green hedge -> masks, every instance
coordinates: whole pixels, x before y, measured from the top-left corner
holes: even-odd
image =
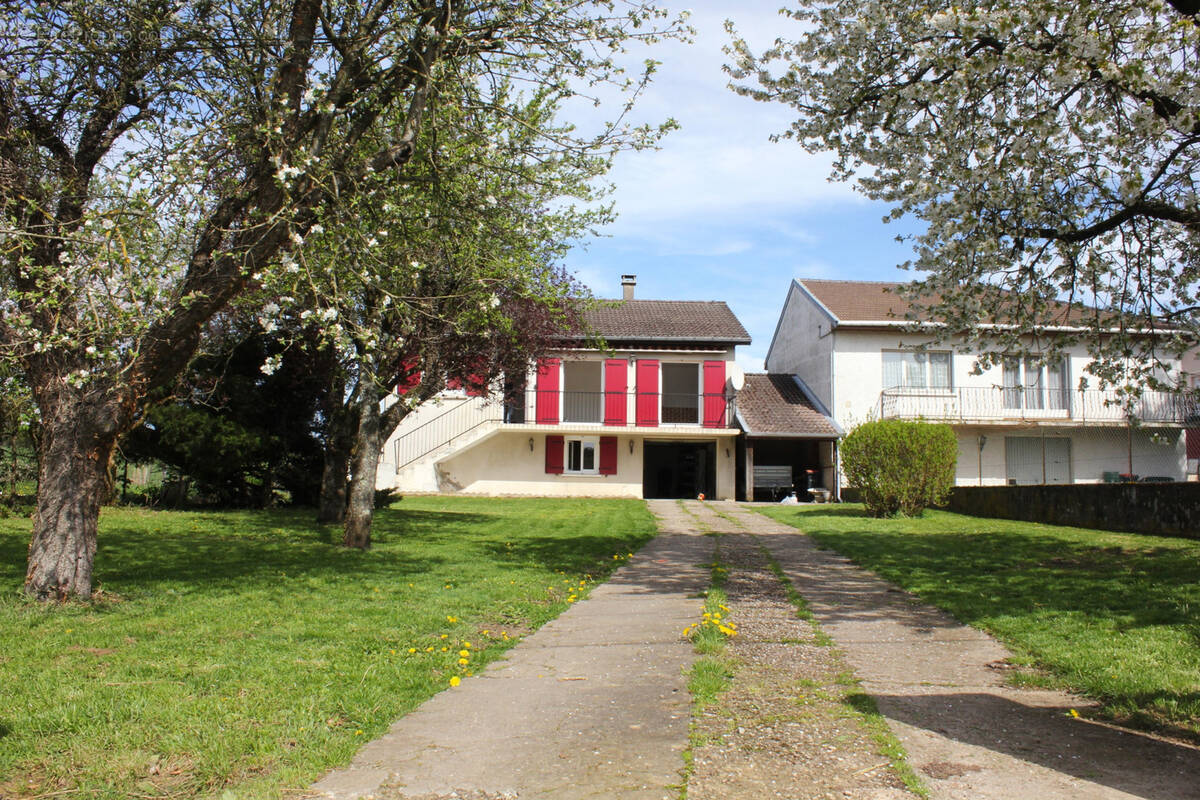
[[[868,512],[873,516],[918,515],[927,507],[943,504],[954,485],[957,454],[957,439],[949,425],[895,420],[878,420],[858,425],[842,442],[841,449],[843,470],[850,486],[860,491]]]

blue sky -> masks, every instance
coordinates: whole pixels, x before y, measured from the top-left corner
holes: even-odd
[[[770,135],[784,131],[795,113],[783,105],[760,103],[737,95],[727,88],[724,19],[729,18],[758,52],[779,36],[795,37],[797,24],[777,15],[781,0],[736,2],[660,3],[673,10],[691,9],[696,36],[693,45],[670,43],[630,52],[636,58],[652,57],[663,62],[651,88],[638,107],[638,118],[657,121],[673,116],[682,127],[667,137],[658,151],[622,154],[611,175],[618,218],[603,234],[574,249],[567,265],[599,297],[620,297],[619,275],[637,274],[639,299],[725,300],[753,336],[753,345],[739,348],[739,362],[749,371],[760,371],[787,289],[794,277],[870,280],[909,280],[914,276],[895,267],[910,257],[909,245],[894,241],[902,227],[881,222],[887,207],[866,201],[848,185],[827,182],[830,157],[809,154],[793,141],[770,142]]]

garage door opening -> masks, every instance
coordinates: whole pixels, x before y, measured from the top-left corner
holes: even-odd
[[[709,498],[715,497],[716,469],[716,447],[714,443],[668,443],[646,442],[644,453],[643,491],[646,498],[661,499],[695,498],[702,493]]]

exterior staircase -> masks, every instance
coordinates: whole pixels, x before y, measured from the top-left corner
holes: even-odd
[[[452,401],[453,405],[426,419],[418,418],[407,431],[402,424],[402,434],[390,442],[380,467],[378,488],[388,488],[395,484],[401,473],[419,478],[422,490],[438,491],[435,465],[446,457],[476,444],[498,430],[504,419],[504,405],[481,398],[468,397]]]

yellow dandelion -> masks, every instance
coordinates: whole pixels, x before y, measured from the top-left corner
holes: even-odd
[[[457,618],[454,616],[447,616],[447,621],[452,624],[457,622]]]
[[[469,657],[470,653],[468,649],[463,649],[459,651],[460,658],[461,657],[465,657],[463,658]]]
[[[449,685],[452,687],[456,687],[460,685],[461,681],[460,676],[452,676],[449,680]]]
[[[469,664],[469,659],[465,658],[462,658],[458,659],[458,664],[464,666],[468,664]]]
[[[473,644],[469,641],[465,641],[464,643],[463,641],[463,647],[467,648],[471,648]]]
[[[1076,709],[1071,708],[1068,713],[1072,718],[1079,718],[1080,716]]]
[[[396,650],[394,649],[390,649],[389,652],[390,654],[394,655],[396,652]]]
[[[441,648],[441,652],[448,652],[449,649],[448,646],[444,646]]]
[[[448,635],[446,634],[441,634],[439,638],[444,640],[448,638]]]
[[[415,647],[411,647],[408,649],[408,653],[412,654],[416,652],[416,648]]]
[[[430,646],[425,649],[425,652],[433,652],[435,648],[432,646]]]
[[[361,730],[356,730],[355,732],[355,736],[359,736],[363,735],[363,731]]]

